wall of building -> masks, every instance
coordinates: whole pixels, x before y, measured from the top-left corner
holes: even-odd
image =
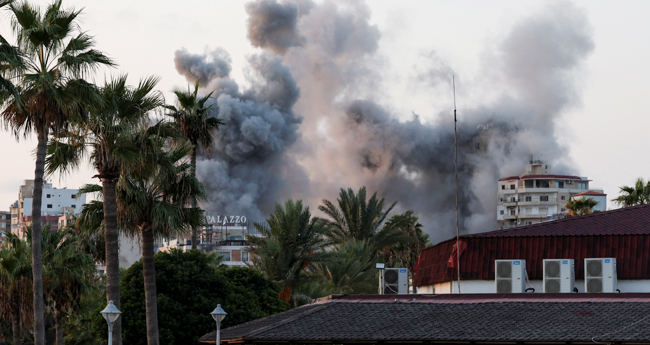
[[[473,280],[465,281],[461,280],[461,293],[495,293],[496,289],[494,280]],[[619,291],[626,293],[650,293],[650,279],[641,279],[639,280],[618,280],[617,283]],[[446,282],[433,285],[417,287],[418,293],[423,294],[439,294],[458,293],[457,281],[452,282]],[[536,293],[543,293],[543,280],[532,280],[527,283],[527,288],[534,288]],[[581,294],[585,290],[585,284],[583,279],[575,279],[575,286]]]

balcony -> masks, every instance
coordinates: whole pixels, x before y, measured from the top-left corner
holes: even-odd
[[[537,197],[533,197],[528,200],[524,197],[525,198],[520,199],[519,205],[522,206],[541,205],[552,204],[556,204],[557,202],[557,198],[555,197],[550,197],[544,200],[540,199],[542,198],[538,196]]]
[[[519,217],[515,214],[505,214],[507,215],[503,215],[503,219],[506,220],[514,220],[518,218]]]
[[[518,217],[520,219],[546,219],[548,215],[546,214],[519,214]]]

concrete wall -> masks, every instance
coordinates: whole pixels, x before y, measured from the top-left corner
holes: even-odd
[[[495,293],[495,280],[471,280],[469,281],[461,281],[461,293]],[[650,292],[650,279],[642,280],[618,280],[618,289],[622,292]],[[418,287],[418,293],[423,294],[437,294],[458,293],[457,282],[446,282],[433,285]],[[527,286],[535,289],[535,293],[543,293],[543,280],[531,280]],[[579,292],[585,292],[584,280],[575,280],[575,286]]]

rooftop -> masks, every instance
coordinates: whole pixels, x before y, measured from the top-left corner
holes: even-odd
[[[650,342],[650,334],[646,331],[650,326],[650,294],[476,294],[454,295],[334,295],[309,305],[221,330],[222,343],[322,343],[326,344],[343,343],[369,343],[402,342],[419,343],[444,342],[468,343],[481,342],[496,344],[512,342],[523,343],[585,342],[589,344],[593,341],[627,343]],[[203,336],[200,341],[204,343],[215,343],[215,332]]]

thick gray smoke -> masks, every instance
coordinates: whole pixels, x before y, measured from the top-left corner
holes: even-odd
[[[217,157],[203,162],[201,172],[211,194],[211,209],[232,212],[253,212],[265,215],[275,202],[285,201],[281,197],[301,198],[315,209],[324,197],[334,201],[340,188],[366,186],[391,202],[397,200],[399,211],[413,209],[435,242],[451,237],[455,230],[454,152],[453,114],[451,110],[438,114],[421,114],[431,120],[424,122],[415,113],[408,121],[391,110],[390,104],[384,104],[384,88],[392,82],[381,77],[386,61],[377,51],[381,34],[377,28],[369,23],[370,11],[363,3],[326,1],[322,3],[258,0],[246,5],[249,16],[249,38],[252,44],[278,55],[253,58],[250,66],[261,76],[250,89],[240,94],[224,93],[218,97],[219,116],[225,118],[235,112],[237,120],[219,135]],[[554,130],[561,115],[580,101],[576,77],[593,46],[589,25],[583,13],[569,4],[552,5],[515,25],[499,44],[486,50],[480,79],[472,81],[488,94],[488,101],[459,113],[458,136],[461,233],[488,231],[496,228],[496,181],[502,176],[522,173],[525,159],[532,153],[543,154],[556,173],[570,173],[564,166],[565,148],[559,143]],[[438,53],[426,54],[427,63],[419,67],[415,82],[431,88],[449,85],[452,73],[461,74]],[[255,124],[253,132],[272,122],[276,124],[274,134],[252,146],[245,123]],[[246,104],[246,110],[231,111],[233,103]],[[275,109],[281,121],[273,122],[270,109]],[[305,117],[301,124],[293,111]]]
[[[230,71],[230,59],[225,55],[191,55],[191,59],[176,59],[178,72],[183,74],[189,82],[196,82],[197,73],[184,74],[185,71],[199,71],[206,76],[206,84],[212,85],[219,92],[213,105],[215,116],[227,122],[215,137],[215,145],[213,153],[210,157],[200,157],[197,162],[197,175],[204,184],[209,196],[207,208],[208,214],[219,215],[243,215],[254,221],[262,220],[270,208],[262,205],[272,205],[277,200],[289,195],[289,184],[282,175],[286,165],[290,164],[284,156],[287,149],[299,137],[298,129],[301,119],[291,110],[300,95],[297,85],[287,67],[282,65],[282,58],[264,53],[248,58],[251,71],[250,88],[242,93],[237,92],[238,88],[224,71]],[[187,61],[192,65],[181,65],[178,61]],[[219,85],[227,85],[227,88],[219,88]]]
[[[226,77],[231,73],[231,62],[229,54],[221,48],[202,54],[191,54],[184,48],[176,51],[174,60],[176,69],[178,73],[186,77],[186,79],[195,81],[199,78],[201,87],[205,87],[214,79]]]

